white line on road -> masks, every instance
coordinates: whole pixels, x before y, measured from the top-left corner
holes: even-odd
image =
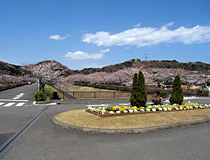
[[[3,106],[4,107],[9,107],[13,105],[14,104],[16,104],[12,102],[10,103],[9,103]]]
[[[3,102],[1,104],[0,102],[0,106],[6,103]]]
[[[15,106],[20,106],[24,105],[24,103],[19,103]]]
[[[30,100],[19,100],[7,99],[0,99],[0,101],[6,101],[19,102],[28,102]]]
[[[21,94],[17,95],[15,96],[17,97],[11,98],[15,100],[20,98],[26,94],[24,93],[20,93]]]

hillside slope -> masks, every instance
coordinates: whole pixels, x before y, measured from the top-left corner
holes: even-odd
[[[21,74],[21,66],[15,65],[14,65],[0,61],[0,75],[3,74],[11,75],[16,76],[22,75]]]
[[[60,63],[54,60],[53,61],[58,65],[60,69],[64,70],[64,74],[62,75],[67,76],[73,74],[81,73],[82,74],[88,74],[98,72],[115,72],[121,69],[126,68],[133,67],[131,66],[141,67],[162,68],[179,68],[188,70],[192,71],[196,71],[200,73],[209,74],[210,74],[210,64],[205,63],[201,62],[186,62],[188,63],[179,62],[175,60],[169,61],[171,60],[163,60],[159,61],[159,60],[146,61],[142,61],[139,59],[131,59],[131,60],[121,63],[113,65],[106,66],[102,68],[85,68],[81,70],[72,70]],[[5,74],[17,76],[21,75],[21,66],[14,65],[0,61],[0,74]],[[42,61],[37,63],[38,64],[43,63],[47,63],[51,61]]]

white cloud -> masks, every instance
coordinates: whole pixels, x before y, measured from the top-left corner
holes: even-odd
[[[176,22],[171,22],[166,25],[167,27],[174,26],[172,25]]]
[[[48,39],[57,40],[63,40],[70,36],[71,35],[67,35],[63,37],[62,37],[59,35],[52,35],[48,37],[50,38]]]
[[[141,24],[139,23],[134,26],[136,28],[140,27]]]
[[[102,53],[97,53],[89,54],[81,51],[78,51],[74,52],[69,52],[64,56],[72,59],[82,60],[87,59],[99,59],[103,58],[104,54]]]
[[[100,53],[105,53],[110,51],[110,49],[106,49],[104,50],[100,50]]]
[[[198,25],[192,28],[186,28],[182,26],[174,30],[167,29],[175,23],[173,22],[170,23],[159,28],[147,27],[129,29],[119,33],[115,34],[111,34],[108,32],[102,31],[94,33],[96,34],[90,33],[84,34],[82,38],[83,42],[96,44],[98,46],[118,46],[131,45],[135,45],[139,47],[155,45],[162,43],[173,43],[180,42],[186,44],[201,43],[210,42],[210,26],[200,26]]]

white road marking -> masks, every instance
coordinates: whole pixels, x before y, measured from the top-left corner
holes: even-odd
[[[28,102],[30,100],[19,100],[7,99],[0,99],[0,101],[6,101],[19,102]]]
[[[0,106],[6,103],[3,102],[1,104],[0,102]]]
[[[25,95],[25,93],[21,93],[19,95],[15,95],[17,96],[11,99],[16,100],[20,98]]]
[[[12,102],[10,103],[9,103],[3,106],[4,107],[9,107],[13,105],[14,104],[16,104]]]
[[[23,106],[25,104],[23,103],[19,103],[15,106]]]

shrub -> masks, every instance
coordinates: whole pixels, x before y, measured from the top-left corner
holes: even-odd
[[[53,91],[50,89],[48,89],[44,92],[45,100],[51,100],[53,97]]]
[[[43,91],[36,91],[34,97],[35,95],[35,101],[45,101],[45,96]]]
[[[151,99],[154,104],[155,105],[159,105],[163,103],[163,98],[159,96],[156,95],[158,94],[153,94],[152,99]]]
[[[168,92],[160,92],[160,97],[166,98],[170,95],[169,94]]]
[[[180,104],[180,106],[183,102],[183,91],[181,87],[181,81],[180,76],[177,75],[175,78],[174,82],[173,83],[173,89],[172,94],[169,100],[171,104],[175,104],[173,103]]]

